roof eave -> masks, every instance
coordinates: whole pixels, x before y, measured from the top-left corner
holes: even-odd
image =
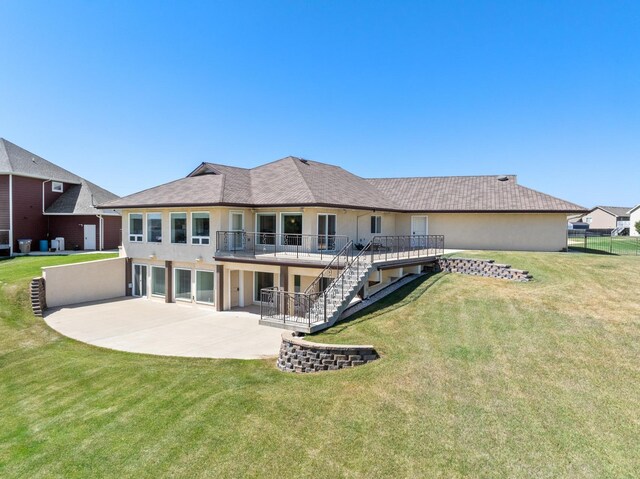
[[[296,207],[300,208],[311,207],[361,210],[364,211],[379,211],[399,213],[449,213],[453,214],[468,213],[514,213],[518,214],[527,213],[543,213],[548,214],[555,213],[559,214],[584,213],[589,210],[583,209],[471,209],[413,209],[391,208],[368,206],[340,204],[318,203],[284,203],[262,204],[219,202],[215,203],[207,202],[205,203],[175,203],[153,204],[135,204],[111,206],[96,206],[96,208],[101,209],[168,208],[173,207],[231,207],[254,208],[275,208]]]

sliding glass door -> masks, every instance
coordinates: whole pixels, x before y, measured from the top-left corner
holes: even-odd
[[[336,220],[336,214],[318,214],[318,249],[321,250],[331,251],[335,250]]]

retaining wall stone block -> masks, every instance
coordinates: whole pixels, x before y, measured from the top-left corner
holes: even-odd
[[[281,371],[303,373],[326,371],[330,371],[359,366],[380,358],[373,346],[368,346],[331,345],[312,343],[294,335],[295,333],[287,331],[282,334],[282,342],[278,359],[275,364]]]

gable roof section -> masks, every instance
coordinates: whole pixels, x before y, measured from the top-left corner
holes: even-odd
[[[47,180],[51,179],[57,181],[68,183],[77,184],[81,183],[80,177],[36,155],[0,137],[0,174],[11,174],[30,177],[39,178]]]
[[[69,187],[45,212],[45,214],[58,215],[95,215],[99,214],[114,216],[120,215],[114,210],[98,210],[95,205],[115,200],[118,196],[92,183],[82,179],[80,184]]]
[[[568,213],[586,211],[583,207],[517,184],[517,177],[512,175],[500,176],[427,177],[372,179],[368,180],[407,211],[412,212],[559,212]]]
[[[402,212],[550,212],[575,213],[587,211],[583,207],[519,185],[515,176],[478,176],[460,177],[364,179],[337,166],[293,157],[288,157],[250,169],[240,168],[210,163],[202,163],[185,178],[106,203],[100,207],[119,208],[207,205],[258,207],[277,206],[316,206]]]

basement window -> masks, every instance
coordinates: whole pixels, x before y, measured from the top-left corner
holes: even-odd
[[[57,182],[53,181],[52,184],[52,191],[62,193],[63,191],[63,183],[61,182]]]

